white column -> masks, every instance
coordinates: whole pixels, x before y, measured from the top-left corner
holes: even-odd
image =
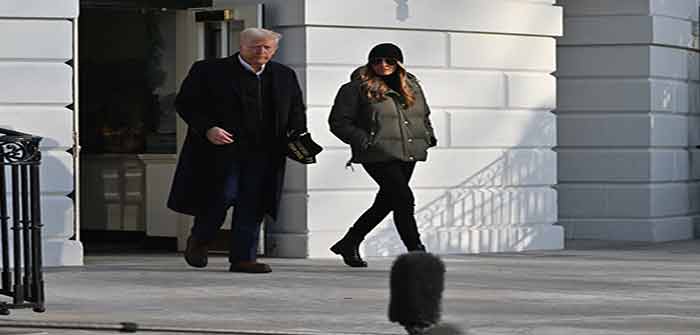
[[[70,239],[74,232],[74,208],[72,200],[68,196],[74,189],[74,169],[72,156],[65,151],[73,146],[73,112],[65,107],[73,103],[73,69],[65,63],[73,58],[73,31],[72,20],[78,16],[78,0],[2,0],[0,4],[0,89],[0,126],[34,134],[43,137],[41,148],[43,156],[41,170],[41,204],[43,229],[44,265],[49,266],[82,265],[83,255],[81,243]]]
[[[700,109],[697,32],[698,10],[697,0],[637,0],[615,1],[587,0],[559,0],[565,11],[564,37],[558,41],[558,124],[559,206],[560,222],[565,228],[567,238],[619,240],[662,241],[693,238],[692,223],[700,208],[698,201],[700,191],[695,164],[699,156],[694,146],[700,144]]]

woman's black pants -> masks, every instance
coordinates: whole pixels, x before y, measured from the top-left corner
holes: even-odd
[[[392,211],[395,226],[404,244],[409,251],[418,250],[422,245],[414,216],[415,206],[414,196],[409,184],[416,162],[393,161],[374,163],[363,163],[363,167],[379,186],[380,188],[371,207],[362,214],[349,231],[360,241]]]

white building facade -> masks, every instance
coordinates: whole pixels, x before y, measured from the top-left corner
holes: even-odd
[[[565,229],[567,238],[648,241],[667,241],[693,238],[693,225],[700,209],[696,145],[700,144],[698,117],[700,100],[698,81],[700,75],[697,38],[698,4],[696,0],[654,0],[634,1],[566,0],[559,3],[564,6],[564,37],[559,40],[557,77],[559,94],[557,113],[558,130],[559,222]]]
[[[303,78],[311,132],[326,149],[319,157],[319,163],[298,172],[292,171],[280,221],[268,230],[271,246],[280,246],[280,255],[321,257],[332,256],[328,248],[373,201],[377,186],[359,166],[353,171],[343,167],[350,154],[347,146],[329,134],[327,120],[335,94],[356,67],[366,62],[368,52],[374,44],[390,41],[402,47],[407,68],[423,83],[440,146],[430,150],[427,163],[418,163],[412,182],[416,198],[416,214],[423,241],[429,250],[439,253],[493,252],[562,248],[563,239],[561,227],[556,226],[556,156],[552,149],[556,144],[555,117],[550,111],[555,108],[555,78],[549,74],[555,70],[555,37],[561,34],[561,8],[553,6],[551,1],[440,1],[378,1],[306,0],[298,3],[305,11],[293,16],[277,16],[271,25],[283,33],[280,60],[294,67]],[[394,255],[405,251],[389,217],[363,243],[364,255]],[[289,1],[269,4],[275,12],[290,13]]]
[[[280,219],[266,227],[266,255],[289,257],[331,257],[329,247],[371,203],[377,187],[358,165],[354,171],[343,168],[351,152],[328,131],[327,119],[336,91],[365,60],[369,49],[376,43],[392,42],[402,47],[408,69],[422,81],[440,145],[430,150],[428,162],[418,164],[412,184],[416,195],[416,213],[422,238],[430,251],[443,254],[563,249],[564,237],[655,241],[691,238],[698,198],[691,165],[697,143],[698,63],[692,28],[697,22],[697,0],[561,1],[562,8],[550,0],[284,0],[270,1],[223,0],[212,3],[215,8],[231,8],[258,2],[265,3],[265,25],[284,34],[276,59],[296,69],[305,93],[310,130],[325,149],[314,166],[290,163]],[[68,149],[74,146],[75,114],[67,107],[75,103],[74,72],[65,62],[74,58],[76,30],[72,20],[78,17],[79,0],[5,0],[0,7],[0,125],[45,137],[42,189],[47,265],[81,265],[82,251],[77,235],[73,201],[65,195],[75,194],[74,176],[80,173]],[[396,255],[404,250],[389,218],[363,242],[363,254],[370,256]]]
[[[67,151],[74,147],[74,113],[72,109],[75,101],[74,92],[74,70],[67,62],[74,59],[74,20],[78,15],[78,0],[42,0],[0,1],[0,92],[0,127],[13,129],[38,135],[44,137],[40,148],[42,152],[41,181],[41,203],[43,230],[44,263],[48,265],[81,265],[83,257],[82,244],[75,239],[74,183],[75,165],[73,156]]]

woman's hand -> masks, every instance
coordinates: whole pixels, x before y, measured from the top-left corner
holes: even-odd
[[[229,133],[225,130],[221,128],[217,127],[213,127],[206,131],[206,136],[209,141],[215,145],[219,145],[230,144],[234,142],[233,135]]]

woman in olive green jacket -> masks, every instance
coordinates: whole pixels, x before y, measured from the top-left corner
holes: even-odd
[[[425,251],[418,231],[414,214],[415,201],[409,182],[417,161],[426,161],[427,149],[438,144],[429,119],[430,111],[421,88],[416,78],[404,69],[402,51],[394,44],[384,43],[376,46],[370,51],[367,64],[354,72],[350,81],[341,87],[336,97],[329,119],[330,129],[340,140],[351,145],[352,157],[349,163],[360,163],[380,188],[371,207],[362,214],[342,239],[331,247],[331,251],[342,256],[346,264],[353,267],[366,267],[367,263],[359,255],[359,245],[367,234],[383,220],[392,210],[395,226],[408,251]]]

